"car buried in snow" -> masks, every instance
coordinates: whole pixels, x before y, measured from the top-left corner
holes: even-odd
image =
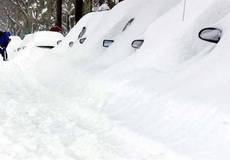
[[[57,42],[63,39],[64,37],[61,33],[57,32],[47,31],[40,31],[35,33],[34,32],[34,37],[33,42],[34,46],[41,48],[47,49],[51,49],[55,47],[56,45],[57,47]]]
[[[33,34],[29,34],[25,35],[25,36],[22,41],[18,48],[17,47],[17,52],[18,52],[25,49],[25,48],[29,46],[29,44],[32,40],[33,38]]]
[[[38,32],[34,32],[36,33],[26,35],[17,50],[18,52],[30,47],[35,47],[43,49],[51,49],[55,47],[59,41],[61,41],[64,37],[61,33],[49,31],[40,31]]]
[[[103,42],[103,47],[108,48],[116,41],[113,39],[104,39]],[[125,32],[133,23],[135,19],[136,18],[133,18],[129,19],[129,21],[123,26],[125,27],[123,27],[121,32]]]
[[[135,49],[140,49],[144,42],[144,40],[142,39],[138,39],[134,40],[131,44],[131,46]],[[106,39],[104,40],[103,41],[103,47],[108,48],[116,41],[113,39]],[[124,32],[131,26],[135,19],[136,18],[131,18],[124,26],[122,30],[122,32]]]
[[[87,30],[87,27],[84,26],[79,34],[77,40],[78,38],[79,43],[82,44],[86,41],[87,38],[85,37],[84,36]],[[69,43],[69,47],[73,47],[75,42],[74,41],[70,41]],[[57,44],[59,45],[61,42],[61,41]]]

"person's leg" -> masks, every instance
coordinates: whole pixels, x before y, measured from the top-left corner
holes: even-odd
[[[4,48],[3,60],[6,61],[8,60],[8,57],[6,49]]]
[[[8,59],[8,57],[6,49],[4,49],[3,56],[3,61],[7,61]]]
[[[8,54],[6,50],[6,59],[8,62]]]
[[[0,53],[3,58],[4,61],[4,50],[0,48]]]

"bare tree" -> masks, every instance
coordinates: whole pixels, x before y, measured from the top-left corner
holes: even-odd
[[[62,28],[62,0],[56,0],[56,26],[57,26],[61,28]]]
[[[119,0],[1,0],[0,11],[0,30],[7,30],[11,32],[16,35],[20,35],[22,36],[25,34],[34,32],[40,30],[49,30],[51,26],[55,25],[55,24],[63,28],[64,32],[67,33],[81,18],[85,14],[92,11],[94,7],[99,7],[105,1],[111,9]]]
[[[75,21],[76,23],[82,18],[83,14],[83,0],[75,0]]]

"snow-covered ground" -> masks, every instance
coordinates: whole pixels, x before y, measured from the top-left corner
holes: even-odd
[[[14,52],[21,40],[15,40],[15,45],[10,45],[8,49],[9,55],[13,55],[8,62],[0,62],[0,159],[7,160],[161,160],[229,160],[230,126],[230,102],[229,98],[230,90],[229,82],[230,78],[230,57],[229,53],[230,47],[230,0],[187,0],[185,18],[182,22],[184,1],[178,0],[125,0],[110,11],[91,13],[83,17],[80,21],[57,47],[51,50],[46,50],[35,47],[28,47],[24,51]],[[198,38],[199,31],[206,27],[219,27],[223,32],[223,36],[218,44],[203,41]],[[144,45],[139,49],[131,48],[131,42],[136,39],[144,39]],[[84,26],[87,32],[82,36],[86,39],[83,45],[79,43],[78,36]],[[103,47],[103,39],[115,40],[113,44],[108,48]],[[125,25],[133,17],[134,21],[124,30]],[[73,47],[69,47],[70,42],[74,43]]]

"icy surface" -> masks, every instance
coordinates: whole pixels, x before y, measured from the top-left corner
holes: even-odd
[[[229,160],[230,128],[230,115],[229,102],[230,87],[229,83],[230,77],[230,44],[230,0],[187,0],[185,18],[182,22],[183,1],[177,0],[125,0],[109,11],[91,13],[82,18],[80,22],[76,25],[57,47],[49,51],[35,47],[30,40],[22,42],[30,46],[14,55],[8,63],[0,62],[0,159],[7,160],[163,160]],[[198,38],[199,31],[206,27],[217,27],[223,30],[223,34],[219,43],[215,44],[203,41]],[[138,50],[132,49],[131,44],[134,39],[144,39],[145,41],[142,47]],[[83,44],[79,43],[78,35],[85,26],[87,31],[83,36],[86,40]],[[104,39],[111,39],[115,42],[108,48],[103,48],[102,43]],[[8,48],[9,54],[14,54],[14,47],[19,44],[19,40]],[[127,23],[133,17],[134,21],[124,30]],[[69,42],[74,42],[73,47],[69,47]]]

